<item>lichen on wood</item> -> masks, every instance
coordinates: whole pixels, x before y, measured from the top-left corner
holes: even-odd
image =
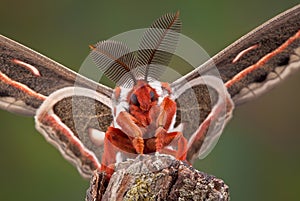
[[[108,183],[105,179],[105,173],[96,171],[91,181],[90,187],[87,192],[86,201],[122,201],[143,201],[166,200],[170,201],[187,200],[191,200],[221,201],[225,201],[229,200],[229,188],[222,180],[210,175],[200,172],[189,165],[168,155],[157,154],[155,155],[145,155],[117,164],[115,171]]]

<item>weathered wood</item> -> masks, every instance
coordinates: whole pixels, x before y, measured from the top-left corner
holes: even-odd
[[[86,201],[98,201],[102,200],[107,201],[139,201],[144,200],[148,201],[157,200],[166,200],[170,201],[185,200],[192,200],[221,201],[225,201],[229,200],[229,188],[222,180],[210,175],[198,171],[189,165],[177,160],[170,156],[158,154],[160,155],[148,155],[140,156],[133,160],[130,160],[117,164],[116,171],[112,176],[108,184],[105,180],[105,173],[100,172],[96,172],[91,180],[90,188],[87,191]]]

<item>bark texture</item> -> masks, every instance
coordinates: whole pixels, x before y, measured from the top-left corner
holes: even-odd
[[[225,201],[229,200],[229,188],[222,180],[210,175],[198,171],[189,165],[177,160],[170,156],[158,154],[160,155],[146,155],[140,156],[133,160],[130,160],[117,164],[116,171],[112,176],[109,182],[105,180],[105,173],[101,172],[95,172],[87,192],[86,201],[144,201],[160,200],[175,201],[181,200],[190,201],[195,200],[199,201],[203,200],[208,201]]]

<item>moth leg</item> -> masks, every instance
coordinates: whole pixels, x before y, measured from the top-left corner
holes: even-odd
[[[162,102],[160,108],[161,110],[159,114],[156,122],[157,126],[157,128],[159,127],[163,127],[164,129],[168,129],[170,126],[173,118],[176,112],[176,103],[168,97],[165,97]]]
[[[167,131],[169,128],[176,111],[176,103],[168,97],[165,97],[162,102],[160,108],[160,112],[157,118],[156,123],[156,128],[157,128],[155,132],[156,142],[156,150],[159,151],[164,147],[166,143],[163,142],[169,142],[173,140],[176,135],[171,135],[171,133],[168,134]],[[168,139],[164,139],[164,138],[168,136]]]
[[[114,149],[119,150],[126,153],[131,153],[135,154],[137,153],[134,147],[130,137],[129,137],[121,130],[117,128],[111,127],[109,127],[105,135],[105,139],[107,140],[104,145],[108,145],[113,147]],[[109,149],[108,151],[110,151]]]
[[[114,165],[116,162],[116,154],[120,149],[122,152],[129,153],[136,153],[135,149],[133,146],[131,141],[127,135],[123,133],[120,129],[112,127],[108,127],[108,129],[106,133],[105,132],[104,145],[104,151],[101,162],[101,171],[105,171],[109,177],[113,174],[114,170]]]
[[[110,178],[114,171],[114,167],[113,165],[116,161],[116,152],[115,147],[111,144],[105,134],[104,143],[104,149],[101,161],[101,165],[100,170],[101,171],[105,172],[107,175],[108,179]]]
[[[119,113],[116,120],[119,125],[124,133],[133,138],[132,143],[137,153],[142,154],[143,154],[144,150],[144,142],[143,137],[142,139],[143,134],[142,130],[135,124],[136,119],[131,115],[127,112],[123,111]]]
[[[182,160],[186,160],[187,150],[187,141],[185,137],[183,136],[182,132],[173,132],[167,133],[166,130],[160,127],[160,128],[157,129],[157,134],[155,142],[156,147],[156,151],[162,152],[163,153],[167,153],[171,150],[167,148],[167,146],[176,142],[177,140],[177,151],[170,153],[177,159]]]
[[[187,140],[180,131],[180,135],[178,141],[178,148],[175,158],[176,156],[176,160],[177,159],[184,161],[186,160],[187,152]]]
[[[160,152],[163,148],[164,147],[170,144],[172,140],[176,137],[176,133],[169,133],[168,135],[167,131],[162,127],[160,127],[156,129],[155,140],[155,150],[158,152]]]
[[[160,128],[157,129],[157,136],[147,139],[145,139],[145,149],[144,153],[147,154],[148,154],[158,151],[156,152],[160,152],[168,154],[170,149],[167,149],[166,146],[169,146],[173,141],[177,140],[176,137],[182,133],[178,132],[175,132],[167,133],[166,130],[160,127]],[[176,152],[175,150],[171,150],[170,155],[176,156]]]

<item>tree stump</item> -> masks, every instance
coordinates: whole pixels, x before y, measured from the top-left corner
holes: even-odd
[[[86,201],[141,201],[168,200],[166,201],[190,200],[201,201],[199,200],[214,201],[225,201],[229,200],[229,188],[222,180],[210,175],[208,175],[197,170],[187,164],[177,160],[171,156],[160,154],[154,155],[143,155],[139,156],[135,159],[131,159],[116,165],[115,173],[112,176],[109,182],[105,180],[105,173],[101,172],[95,172],[91,180],[89,189],[87,191]]]

